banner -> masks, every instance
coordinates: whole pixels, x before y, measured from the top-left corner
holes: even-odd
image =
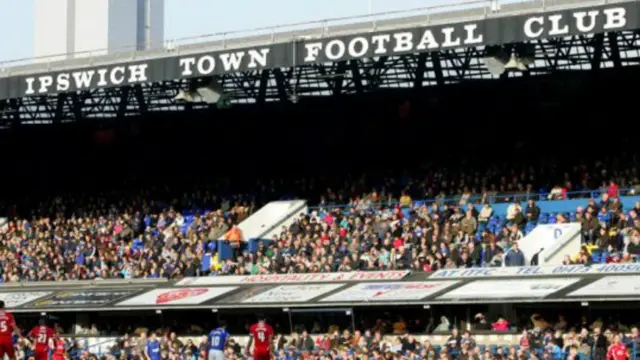
[[[206,288],[182,288],[178,289],[172,288],[158,289],[152,290],[124,301],[117,304],[117,306],[131,306],[154,305],[197,305],[237,289],[237,287],[210,287]]]
[[[104,290],[100,291],[94,290],[90,290],[86,291],[78,290],[74,291],[58,292],[51,296],[43,299],[34,301],[24,307],[37,308],[64,307],[100,307],[119,300],[123,298],[132,295],[140,290]]]
[[[438,297],[438,300],[462,300],[475,299],[479,300],[488,299],[538,298],[542,298],[561,290],[579,281],[581,278],[562,278],[560,279],[529,279],[507,280],[479,280],[471,282],[444,294]]]
[[[443,290],[459,282],[460,281],[434,281],[430,282],[401,282],[379,283],[369,283],[357,284],[339,292],[329,296],[321,300],[323,302],[354,302],[361,301],[420,300],[439,291]]]
[[[450,23],[409,28],[402,28],[402,19],[398,19],[396,30],[372,32],[368,31],[342,36],[305,40],[298,40],[280,35],[280,43],[273,43],[267,39],[263,45],[230,50],[222,47],[217,51],[203,51],[195,54],[172,56],[161,56],[147,60],[113,63],[108,65],[16,76],[0,77],[0,99],[13,98],[90,90],[95,88],[114,87],[187,78],[202,77],[228,73],[315,64],[373,57],[392,56],[457,48],[531,41],[547,38],[635,29],[640,26],[638,4],[635,0],[606,5],[545,12],[545,8],[541,7],[532,12],[530,7],[523,8],[523,15],[513,16],[480,16],[476,19],[462,18],[457,23],[453,16]],[[3,72],[10,74],[10,68]]]
[[[607,276],[572,292],[567,295],[571,297],[586,296],[638,296],[640,293],[640,276]]]
[[[226,296],[225,296],[214,303],[218,304],[237,304],[264,292],[275,287],[273,286],[274,285],[254,285],[247,287]]]
[[[31,292],[12,292],[0,293],[0,300],[4,301],[6,308],[11,309],[18,307],[27,303],[43,297],[47,296],[51,294],[51,292],[43,291],[35,291]]]
[[[541,276],[574,275],[605,274],[631,274],[635,273],[640,274],[640,263],[628,263],[624,264],[601,264],[588,266],[578,265],[543,266],[515,267],[492,267],[480,268],[450,269],[440,270],[434,273],[429,277],[430,279],[447,278],[471,278],[494,277],[518,277]]]
[[[331,273],[290,274],[259,275],[237,276],[192,277],[183,279],[176,284],[178,286],[194,286],[217,285],[248,284],[289,283],[326,282],[361,281],[386,280],[399,280],[410,274],[410,271],[384,271],[380,272],[365,272]]]
[[[284,303],[305,302],[324,294],[342,287],[345,284],[311,284],[309,285],[282,285],[242,301],[244,303]]]

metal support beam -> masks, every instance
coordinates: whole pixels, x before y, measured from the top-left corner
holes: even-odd
[[[140,111],[140,113],[144,114],[144,113],[148,112],[148,107],[147,102],[143,93],[141,85],[138,84],[133,86],[134,94],[135,97]]]
[[[339,61],[335,67],[335,72],[331,76],[334,78],[330,80],[328,78],[326,82],[332,83],[333,91],[333,95],[336,96],[341,95],[342,93],[344,82],[344,76],[346,69],[346,61]]]
[[[618,33],[612,32],[607,34],[609,42],[610,59],[612,60],[615,68],[622,68],[622,62],[621,60],[618,39],[619,38]]]
[[[62,120],[64,113],[64,109],[66,101],[68,96],[67,93],[59,93],[57,97],[56,107],[55,110],[54,123],[60,123]]]
[[[443,86],[444,84],[444,76],[443,74],[441,61],[440,54],[439,52],[434,52],[432,53],[431,54],[431,60],[433,64],[433,68],[436,80],[437,87],[438,86]]]
[[[132,87],[123,87],[120,96],[120,100],[118,105],[117,114],[118,117],[122,118],[126,115],[126,111],[129,104],[129,96],[131,88]]]
[[[287,87],[285,77],[282,72],[279,68],[275,68],[277,69],[273,69],[273,74],[276,81],[276,85],[277,89],[278,97],[280,101],[287,101],[288,97],[287,91]]]
[[[354,87],[357,93],[362,93],[363,91],[362,78],[360,71],[361,71],[358,60],[351,60],[350,63],[350,70],[352,75]]]
[[[603,54],[604,34],[596,34],[592,40],[593,54],[591,58],[591,70],[594,72],[598,71],[601,67],[602,62]],[[589,47],[585,45],[585,49]]]
[[[72,111],[75,117],[76,122],[77,121],[81,121],[84,119],[82,110],[84,105],[84,101],[79,94],[75,93],[73,93],[71,97],[72,101]]]
[[[424,78],[426,66],[427,57],[427,53],[421,53],[416,57],[416,68],[414,72],[415,76],[413,86],[415,88],[422,88],[424,83]],[[438,54],[435,51],[434,54]]]
[[[257,103],[262,104],[266,103],[266,93],[268,86],[270,75],[270,71],[266,69],[262,71],[260,77],[260,83],[258,91],[257,100],[256,98]]]

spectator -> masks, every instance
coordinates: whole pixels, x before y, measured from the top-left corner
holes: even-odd
[[[507,209],[507,212],[506,217],[507,221],[511,222],[515,224],[521,224],[524,218],[522,214],[522,209],[519,202],[517,201],[516,201],[510,205]]]
[[[482,208],[478,216],[478,221],[481,223],[487,223],[492,216],[493,214],[493,210],[489,203],[485,203]]]
[[[525,264],[525,259],[524,255],[521,250],[520,250],[517,242],[514,242],[512,247],[506,255],[505,260],[505,265],[508,266],[524,266]]]
[[[496,322],[492,324],[492,329],[495,331],[509,331],[509,322],[501,316],[499,316],[497,321]]]
[[[618,198],[619,192],[619,186],[614,182],[616,181],[612,180],[609,182],[609,186],[607,188],[607,193],[608,197],[613,198]]]
[[[607,340],[605,336],[601,332],[601,327],[594,327],[593,332],[593,337],[589,338],[588,343],[591,348],[591,352],[594,356],[594,360],[604,360],[606,356],[607,348]]]
[[[457,328],[453,328],[451,334],[446,343],[447,349],[452,353],[460,353],[462,338]]]
[[[309,335],[306,330],[304,332],[303,330],[301,337],[297,343],[297,346],[298,350],[303,351],[313,351],[315,345],[313,340]]]
[[[533,199],[529,199],[528,202],[527,208],[525,212],[527,220],[528,221],[530,221],[537,222],[539,218],[541,212],[539,206],[536,205]]]

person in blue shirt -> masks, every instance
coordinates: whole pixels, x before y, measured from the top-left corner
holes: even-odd
[[[209,351],[208,360],[224,360],[224,350],[227,344],[229,338],[229,334],[226,329],[226,324],[221,323],[217,329],[211,331],[208,338],[209,342]]]
[[[146,352],[147,358],[150,360],[161,360],[161,345],[155,333],[151,333],[149,340],[147,341]]]
[[[551,359],[552,360],[561,360],[565,357],[564,356],[562,349],[556,344],[555,340],[551,339],[545,348],[548,354],[549,352]]]

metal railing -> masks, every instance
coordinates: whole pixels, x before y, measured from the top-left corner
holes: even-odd
[[[204,46],[208,43],[219,42],[220,49],[226,49],[230,43],[233,47],[249,46],[258,38],[273,43],[275,39],[282,41],[304,38],[300,32],[314,30],[311,36],[320,38],[329,35],[336,35],[332,30],[351,25],[360,25],[364,27],[353,30],[364,31],[375,31],[382,22],[393,20],[399,20],[412,14],[426,18],[426,22],[421,20],[422,25],[426,26],[431,23],[430,19],[436,19],[439,14],[445,15],[444,9],[453,11],[458,10],[483,10],[479,17],[507,15],[509,10],[491,10],[490,4],[500,4],[506,6],[520,6],[525,11],[542,11],[550,7],[600,5],[612,2],[637,0],[483,0],[461,0],[456,2],[392,11],[291,23],[280,25],[213,33],[167,40],[160,43],[144,43],[113,49],[100,49],[10,60],[0,62],[0,77],[12,75],[17,72],[23,72],[43,70],[52,70],[54,63],[63,66],[80,65],[75,63],[65,63],[80,59],[84,66],[91,66],[97,63],[140,60],[155,56],[180,54],[180,47],[195,44]],[[454,21],[454,17],[444,17],[445,20]],[[145,47],[150,50],[138,50]]]
[[[108,51],[127,53],[135,53],[141,56],[148,54],[157,54],[159,50],[172,46],[178,46],[195,42],[216,41],[259,35],[271,34],[274,38],[276,33],[306,29],[313,27],[327,28],[331,26],[352,24],[356,21],[365,21],[370,20],[373,24],[381,18],[398,15],[406,15],[414,13],[420,13],[420,15],[426,15],[438,10],[447,9],[454,9],[471,5],[488,5],[491,0],[463,0],[454,2],[400,10],[373,13],[299,22],[294,22],[285,24],[213,33],[177,38],[163,41],[161,44],[145,42],[139,44],[111,49],[98,49],[68,53],[63,53],[37,57],[24,58],[4,61],[0,61],[0,71],[14,66],[25,65],[36,62],[45,62],[51,60],[58,60],[63,57],[81,57],[87,59],[93,58],[95,53],[102,57]],[[141,47],[151,50],[137,50]]]

